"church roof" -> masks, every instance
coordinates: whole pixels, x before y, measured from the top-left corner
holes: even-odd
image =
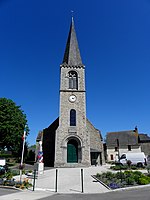
[[[63,60],[63,64],[74,65],[83,65],[82,62],[79,49],[78,43],[77,39],[74,25],[74,20],[72,16],[71,26],[70,24],[70,29],[67,42],[65,51]]]

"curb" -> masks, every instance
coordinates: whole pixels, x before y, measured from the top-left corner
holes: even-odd
[[[0,188],[9,189],[17,190],[20,191],[24,191],[22,189],[10,186],[6,186],[0,185]]]
[[[92,177],[93,178],[98,182],[102,184],[104,186],[109,190],[113,190],[111,188],[101,181],[97,178],[96,179],[95,175],[91,175]]]

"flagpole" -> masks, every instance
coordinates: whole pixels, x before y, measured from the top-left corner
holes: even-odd
[[[26,131],[24,131],[24,134],[22,140],[23,138],[23,145],[22,150],[22,154],[20,166],[20,183],[22,180],[22,175],[23,163],[24,153],[25,139],[26,135]]]

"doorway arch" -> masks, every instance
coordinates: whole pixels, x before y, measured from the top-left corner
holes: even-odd
[[[67,144],[67,163],[78,163],[78,144],[76,140],[72,139],[70,139]]]

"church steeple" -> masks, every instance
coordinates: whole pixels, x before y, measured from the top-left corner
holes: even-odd
[[[74,65],[72,66],[76,65],[75,66],[79,65],[83,65],[82,62],[79,49],[78,43],[77,39],[74,25],[74,20],[72,16],[71,26],[70,24],[70,29],[67,42],[64,56],[63,60],[63,64],[72,65],[70,66]]]

